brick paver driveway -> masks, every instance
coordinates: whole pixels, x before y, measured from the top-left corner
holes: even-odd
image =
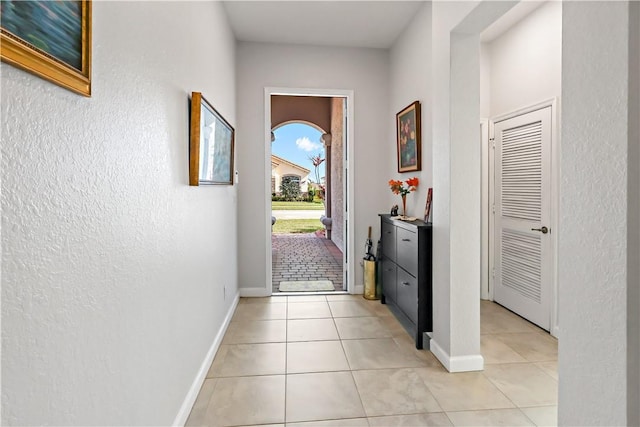
[[[343,280],[342,253],[331,240],[327,240],[324,236],[313,233],[306,234],[272,234],[272,261],[273,265],[272,276],[273,292],[277,294],[280,281],[314,280],[331,280],[336,291],[343,291]]]

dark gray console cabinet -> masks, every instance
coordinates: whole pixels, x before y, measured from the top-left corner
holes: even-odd
[[[390,309],[405,328],[415,338],[416,348],[423,349],[423,332],[432,332],[432,225],[419,220],[409,222],[391,219],[390,215],[381,213],[381,231],[382,255],[379,259],[380,263],[382,283],[382,292],[381,303],[389,305]]]

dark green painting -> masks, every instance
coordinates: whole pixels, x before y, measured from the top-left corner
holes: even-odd
[[[1,0],[1,25],[3,29],[63,63],[82,72],[82,1],[29,1]]]

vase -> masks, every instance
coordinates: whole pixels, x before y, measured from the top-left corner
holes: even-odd
[[[406,195],[403,195],[401,196],[402,200],[402,216],[406,216]]]

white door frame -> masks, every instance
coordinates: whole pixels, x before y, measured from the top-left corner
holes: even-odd
[[[271,238],[271,165],[271,95],[332,97],[346,98],[347,104],[346,113],[347,128],[345,149],[348,154],[343,166],[349,173],[345,173],[344,191],[346,190],[344,207],[349,210],[344,212],[344,219],[343,230],[346,230],[346,255],[343,260],[346,271],[345,278],[348,292],[352,294],[356,293],[355,276],[355,252],[353,247],[354,241],[354,213],[352,199],[354,192],[353,172],[354,134],[354,90],[294,88],[271,87],[265,87],[264,93],[265,111],[264,121],[265,173],[265,208],[268,213],[264,218],[267,232],[266,239],[268,243],[266,250],[266,289],[270,296],[272,292],[272,261]]]
[[[491,264],[489,260],[492,240],[490,233],[490,228],[489,224],[491,220],[490,205],[491,189],[493,185],[492,179],[490,182],[490,168],[492,149],[489,138],[489,119],[480,119],[481,145],[481,240],[482,244],[481,249],[481,276],[480,283],[481,287],[480,291],[481,299],[486,300],[493,300],[492,288],[489,283],[490,269]]]
[[[493,207],[495,203],[495,152],[493,144],[495,136],[495,123],[547,107],[551,107],[551,220],[550,224],[553,256],[552,261],[552,274],[550,334],[558,338],[559,330],[558,301],[558,234],[559,178],[560,174],[559,167],[560,140],[558,131],[559,119],[558,98],[552,98],[530,106],[524,107],[514,111],[496,116],[489,120],[489,142],[491,150],[488,157],[489,185],[489,207],[491,213],[489,223],[488,241],[483,241],[483,247],[489,246],[489,285],[489,299],[493,300],[495,277],[493,273],[495,264],[495,257],[493,245],[489,245],[495,234],[495,213]]]

